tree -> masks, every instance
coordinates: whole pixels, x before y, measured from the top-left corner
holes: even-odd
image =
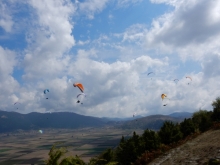
[[[66,152],[67,154],[67,149],[64,147],[58,148],[57,149],[55,145],[53,145],[48,155],[49,155],[49,159],[45,161],[46,165],[86,165],[77,155],[75,156],[66,157],[62,159],[61,158]]]
[[[77,156],[73,156],[67,157],[63,159],[62,160],[59,165],[87,165],[83,162],[85,161],[83,161],[76,155]]]
[[[159,132],[160,133],[158,133],[162,143],[164,144],[168,144],[179,141],[182,137],[182,133],[181,132],[178,124],[174,124],[173,122],[169,121],[165,121]]]
[[[48,155],[49,155],[49,159],[45,161],[46,165],[59,165],[58,162],[61,157],[67,152],[67,149],[62,147],[63,148],[59,148],[59,149],[55,147],[57,146],[53,145]]]
[[[146,130],[145,130],[142,136],[142,137],[144,144],[145,150],[151,151],[159,148],[160,144],[160,139],[157,133],[154,131],[148,129]]]
[[[183,136],[184,138],[189,135],[195,132],[196,129],[194,124],[191,118],[187,119],[184,119],[184,121],[180,123],[180,130],[183,134]]]
[[[121,141],[119,145],[116,150],[116,157],[117,163],[118,161],[120,165],[128,165],[132,162],[134,162],[137,158],[139,156],[144,152],[144,146],[142,142],[140,137],[134,132],[132,137],[126,140],[121,140]]]
[[[199,129],[199,131],[203,132],[207,130],[211,127],[212,123],[211,116],[212,116],[212,112],[211,111],[201,110],[199,111],[194,113],[192,118],[193,124],[194,122],[195,127]]]
[[[215,102],[214,100],[212,104],[213,108],[212,120],[215,121],[220,121],[220,97],[216,98]]]
[[[114,151],[110,148],[108,149],[107,149],[100,154],[97,158],[94,158],[90,159],[89,165],[103,165],[110,164],[108,165],[112,164],[110,165],[116,165],[117,163],[115,160],[114,162],[115,158]]]

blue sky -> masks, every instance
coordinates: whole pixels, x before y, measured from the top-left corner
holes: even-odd
[[[131,117],[135,112],[137,115],[168,114],[178,111],[194,112],[201,108],[211,110],[211,103],[219,96],[220,74],[220,10],[220,1],[192,0],[86,0],[41,0],[37,1],[31,0],[2,0],[0,4],[0,91],[0,110],[15,111],[22,113],[39,112],[44,113],[49,111],[54,112],[67,111],[87,115],[101,117]],[[79,90],[72,85],[76,82],[80,82],[84,85],[86,96],[83,105],[76,103]],[[167,106],[163,107],[163,102],[160,97],[163,92],[170,98]],[[50,89],[47,100],[43,92],[44,89]],[[14,106],[14,102],[20,102],[18,109]],[[192,82],[186,79],[186,75],[192,77]],[[175,78],[179,79],[178,83],[173,82]],[[155,72],[148,77],[148,72]]]

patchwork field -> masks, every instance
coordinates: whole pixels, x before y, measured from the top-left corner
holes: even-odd
[[[134,131],[138,134],[142,134],[143,130],[123,130],[106,127],[102,128],[95,128],[73,129],[51,129],[43,130],[43,133],[41,133],[37,130],[27,131],[19,131],[5,134],[0,134],[0,165],[29,164],[44,164],[44,160],[48,159],[48,155],[49,151],[53,144],[59,143],[59,146],[67,147],[68,151],[67,155],[77,155],[87,163],[91,157],[94,157],[101,153],[104,150],[108,148],[113,148],[117,146],[120,140],[122,135],[127,136],[131,136]]]

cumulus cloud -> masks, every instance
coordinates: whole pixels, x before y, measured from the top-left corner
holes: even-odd
[[[152,2],[159,3],[167,3],[174,6],[174,10],[161,16],[162,17],[157,18],[152,22],[152,26],[146,36],[146,44],[149,48],[153,46],[154,47],[158,47],[158,46],[162,49],[169,47],[169,50],[177,51],[180,54],[191,57],[190,53],[191,51],[196,52],[195,56],[202,56],[206,54],[200,52],[201,48],[210,46],[213,47],[213,43],[217,48],[220,45],[215,42],[219,41],[220,31],[219,27],[220,25],[220,17],[219,12],[215,9],[220,7],[220,3],[217,1],[212,1],[198,0],[190,1],[186,0],[182,1],[168,0],[152,0]]]
[[[71,15],[74,11],[74,7],[70,1],[66,1],[58,0],[54,1],[30,1],[30,4],[36,12],[36,17],[35,15],[36,22],[35,22],[38,26],[32,28],[29,33],[28,31],[27,40],[30,45],[26,51],[26,54],[24,58],[24,65],[26,74],[22,77],[31,79],[35,77],[39,78],[41,74],[42,75],[49,75],[53,76],[58,75],[63,71],[68,63],[69,58],[66,54],[71,47],[75,45],[74,37],[71,35],[73,26],[70,19]]]
[[[14,23],[11,16],[9,11],[10,11],[8,8],[7,4],[3,2],[0,2],[0,27],[1,27],[7,32],[11,32],[12,30],[13,25]]]
[[[0,59],[1,57],[0,64],[0,89],[1,91],[0,100],[1,107],[4,109],[9,106],[13,104],[18,98],[14,93],[19,87],[19,85],[12,75],[14,70],[15,65],[16,67],[17,62],[15,58],[16,53],[7,49],[5,49],[0,46]]]
[[[152,0],[153,3],[164,3],[173,6],[173,10],[154,19],[151,25],[136,23],[119,32],[111,33],[101,33],[85,40],[79,40],[75,43],[73,29],[77,22],[73,22],[73,17],[86,16],[92,20],[99,14],[107,8],[110,1],[91,0],[83,2],[66,0],[58,0],[38,1],[30,0],[26,5],[33,9],[29,11],[31,17],[26,35],[27,46],[22,53],[22,60],[16,51],[0,47],[1,64],[0,76],[1,102],[1,108],[9,111],[14,110],[24,113],[33,111],[44,112],[68,111],[86,115],[116,117],[131,117],[135,111],[139,115],[162,114],[167,114],[177,111],[195,111],[201,108],[209,109],[212,101],[217,97],[220,91],[218,90],[220,79],[218,71],[220,59],[219,35],[219,2],[215,1],[193,0]],[[81,82],[85,88],[86,98],[83,105],[76,103],[79,90],[73,87],[73,82]],[[24,72],[22,76],[23,83],[19,84],[12,75],[18,65],[17,58],[19,58],[20,65]],[[141,3],[141,0],[128,1],[122,0],[110,3],[116,7]],[[163,102],[160,97],[163,92],[170,98],[168,107],[163,106]],[[202,67],[199,71],[188,65],[189,60],[193,60]],[[12,104],[17,101],[21,103],[17,109]],[[193,80],[189,85],[186,76],[191,76]],[[117,17],[112,9],[111,13],[114,17],[113,22]],[[43,90],[49,88],[50,92],[44,94]],[[173,82],[174,78],[179,78],[178,83]],[[186,71],[179,67],[186,65]],[[153,75],[147,76],[153,70]],[[8,10],[5,15],[10,15]],[[182,70],[181,74],[176,72]]]

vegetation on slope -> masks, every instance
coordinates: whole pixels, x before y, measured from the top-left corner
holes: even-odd
[[[122,136],[119,146],[114,149],[108,149],[96,157],[91,159],[88,165],[130,165],[128,164],[139,165],[146,164],[150,162],[161,154],[170,149],[177,146],[182,144],[189,139],[194,137],[201,133],[213,128],[220,129],[220,96],[212,103],[213,111],[201,110],[193,114],[192,118],[186,119],[180,123],[174,123],[170,121],[165,121],[159,131],[157,132],[147,129],[146,129],[142,135],[138,135],[134,132],[132,137],[126,139]],[[66,150],[63,151],[63,148],[56,149],[56,152],[51,152],[55,150],[54,145],[49,154],[49,158],[46,162],[47,165],[67,165],[86,164],[78,156],[72,157],[60,158],[65,154]],[[215,160],[216,164],[219,164],[218,160]]]

